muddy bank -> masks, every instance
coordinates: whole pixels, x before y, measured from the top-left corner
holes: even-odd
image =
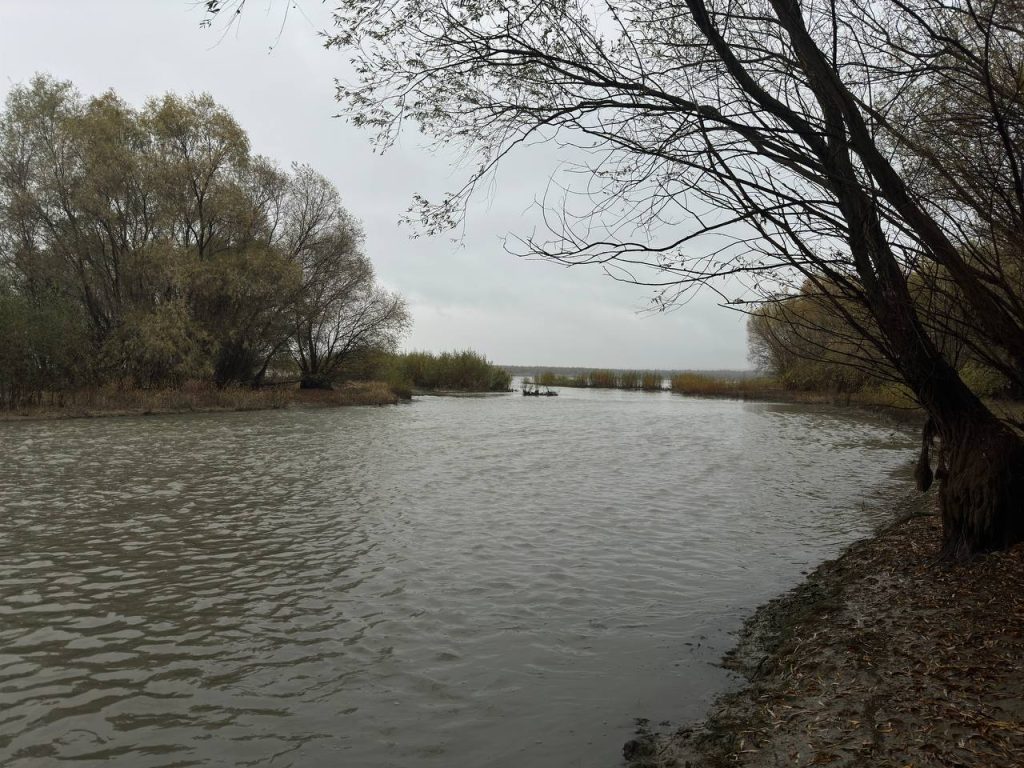
[[[745,687],[720,699],[702,724],[672,733],[651,733],[645,726],[623,751],[631,768],[682,766],[1018,766],[1024,763],[1024,545],[962,565],[936,563],[940,525],[931,496],[905,503],[900,521],[813,572],[800,587],[762,607],[744,626],[739,644],[722,662],[749,680]]]

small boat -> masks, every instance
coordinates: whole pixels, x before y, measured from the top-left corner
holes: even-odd
[[[557,392],[553,391],[549,388],[542,391],[537,385],[529,384],[524,384],[522,392],[523,396],[542,397],[551,397],[558,396]]]

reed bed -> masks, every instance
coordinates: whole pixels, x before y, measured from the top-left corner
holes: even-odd
[[[660,373],[650,372],[642,372],[641,377],[640,388],[645,391],[661,391],[663,388],[663,378]]]
[[[543,371],[534,378],[535,383],[541,386],[551,386],[574,387],[584,388],[590,385],[586,373],[582,373],[575,376],[562,375],[551,371]]]
[[[648,371],[619,371],[602,369],[584,371],[572,376],[557,373],[550,371],[542,371],[535,378],[535,383],[542,386],[556,386],[586,388],[599,388],[656,391],[663,390],[663,378],[660,373]]]
[[[672,377],[670,390],[681,395],[761,400],[773,400],[811,404],[824,404],[881,408],[913,414],[918,413],[918,407],[906,389],[895,384],[884,384],[848,392],[823,390],[811,390],[787,388],[777,380],[769,377],[756,377],[729,379],[694,373],[685,373]]]
[[[773,378],[761,377],[727,379],[696,373],[681,373],[671,378],[670,389],[675,393],[687,395],[721,397],[762,397],[777,396],[786,391]]]
[[[511,384],[511,374],[493,364],[479,353],[467,351],[437,353],[413,352],[395,356],[389,381],[394,385],[415,389],[436,391],[484,392],[509,391]]]
[[[589,372],[588,376],[589,386],[593,388],[619,388],[619,377],[616,371],[609,370],[594,370]]]
[[[402,391],[396,391],[389,383],[382,381],[348,381],[329,390],[318,389],[306,390],[289,390],[292,396],[289,404],[308,406],[327,406],[388,405],[397,404],[402,398]]]

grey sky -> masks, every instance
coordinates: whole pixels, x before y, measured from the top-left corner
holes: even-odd
[[[500,363],[655,368],[747,368],[743,316],[717,306],[715,296],[706,292],[672,314],[640,314],[651,294],[645,288],[614,282],[594,267],[566,268],[517,258],[503,251],[502,236],[531,227],[530,203],[542,192],[557,159],[549,146],[521,153],[502,169],[488,194],[479,198],[470,213],[460,245],[448,237],[410,239],[410,230],[397,224],[415,192],[436,197],[464,176],[452,159],[426,149],[421,138],[410,135],[383,157],[372,152],[368,135],[333,117],[339,108],[333,99],[333,78],[345,72],[344,55],[322,49],[315,30],[329,21],[320,0],[303,0],[282,28],[281,4],[253,0],[242,25],[222,39],[219,31],[200,30],[201,3],[181,0],[0,0],[0,92],[41,72],[72,81],[86,95],[112,88],[133,104],[167,91],[208,93],[230,110],[249,134],[254,151],[286,165],[293,161],[308,163],[336,182],[347,208],[364,222],[368,249],[382,283],[408,297],[415,323],[405,348],[435,350],[472,347]]]

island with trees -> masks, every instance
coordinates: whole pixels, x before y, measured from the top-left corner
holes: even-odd
[[[245,130],[209,96],[161,95],[137,109],[112,92],[85,98],[70,83],[40,76],[11,90],[0,117],[0,403],[8,414],[71,414],[281,407],[295,401],[313,404],[379,404],[395,402],[415,389],[508,390],[509,377],[477,353],[397,354],[397,345],[412,322],[404,298],[378,285],[359,223],[344,209],[337,187],[308,165],[285,167],[252,152]]]

